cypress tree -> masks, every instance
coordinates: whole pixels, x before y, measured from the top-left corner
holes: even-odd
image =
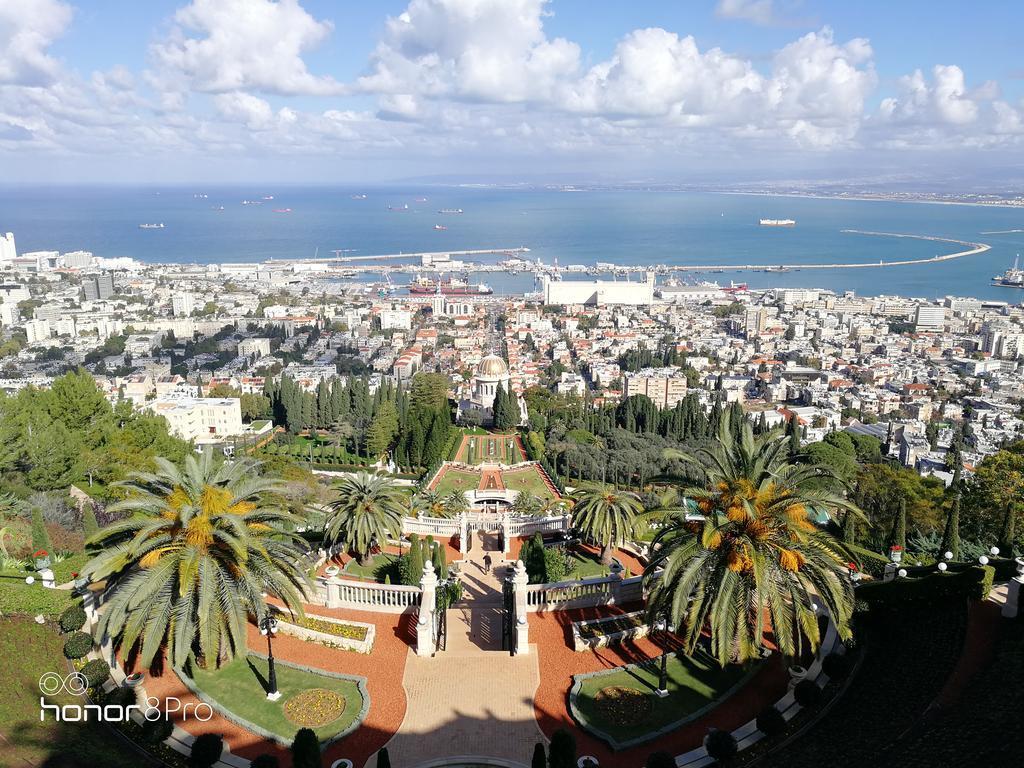
[[[906,549],[906,502],[905,498],[901,498],[894,519],[889,545],[890,547],[897,546],[904,550]]]
[[[791,459],[799,455],[801,448],[800,438],[798,426],[798,418],[794,412],[787,424],[787,433],[789,436],[789,453]]]
[[[309,728],[302,728],[297,731],[291,747],[293,768],[322,768],[320,742],[314,731]]]
[[[546,757],[543,743],[537,742],[535,746],[531,763],[531,768],[546,768]]]
[[[1007,501],[999,544],[1000,553],[1005,557],[1012,558],[1012,554],[1014,546],[1015,532],[1015,521],[1016,515],[1013,502]]]
[[[575,768],[577,759],[575,739],[566,729],[557,729],[552,736],[549,750],[548,763],[549,768]]]
[[[92,504],[87,504],[83,512],[82,524],[84,536],[87,539],[97,532],[99,529],[97,518]]]
[[[36,552],[43,550],[50,552],[52,547],[49,535],[46,529],[41,509],[33,506],[31,518],[31,538],[33,549]]]
[[[954,561],[960,561],[960,555],[959,519],[960,515],[960,495],[958,492],[954,497],[948,513],[945,527],[942,539],[940,557],[947,551],[952,553]]]
[[[391,763],[387,747],[382,747],[377,754],[377,768],[391,768]]]
[[[856,521],[854,515],[851,511],[847,511],[844,515],[842,527],[842,541],[846,544],[856,544]]]
[[[409,551],[407,556],[409,560],[408,576],[410,585],[415,586],[419,585],[422,574],[423,567],[422,550],[418,536],[415,534],[410,534],[409,539]]]

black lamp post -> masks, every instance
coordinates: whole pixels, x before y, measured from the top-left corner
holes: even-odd
[[[667,661],[668,621],[667,614],[662,614],[655,624],[655,628],[662,633],[663,650],[661,654],[659,684],[656,694],[660,697],[666,697],[668,694],[667,685],[668,681],[667,672]]]
[[[275,701],[279,699],[281,695],[277,686],[275,662],[272,650],[272,638],[276,632],[277,626],[277,621],[268,611],[260,621],[259,626],[261,633],[267,637],[269,670],[268,675],[268,686],[267,699],[271,701]]]

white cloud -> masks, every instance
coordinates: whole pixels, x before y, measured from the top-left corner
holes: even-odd
[[[762,25],[770,25],[776,22],[773,4],[773,0],[718,0],[715,10],[716,15],[722,18],[743,20]]]
[[[177,11],[174,18],[177,24],[169,38],[152,46],[152,54],[169,79],[183,78],[193,90],[215,93],[249,89],[285,95],[326,95],[340,93],[345,89],[330,76],[315,76],[307,70],[302,53],[323,43],[333,29],[329,21],[317,21],[294,0],[194,0],[191,4]]]
[[[539,101],[549,99],[558,83],[575,73],[579,66],[579,46],[562,38],[548,40],[544,33],[542,19],[547,0],[412,0],[403,14],[388,19],[385,36],[372,55],[370,73],[358,80],[357,86],[366,92],[408,96],[415,94],[431,98],[492,102]]]
[[[900,78],[898,85],[899,95],[883,99],[878,112],[884,120],[899,123],[940,123],[953,126],[969,124],[977,120],[979,112],[979,101],[992,93],[990,86],[985,86],[980,94],[971,95],[965,85],[965,76],[960,67],[953,65],[936,65],[932,71],[932,83],[928,83],[920,68],[911,74]]]
[[[71,22],[72,11],[70,6],[58,0],[3,0],[0,4],[0,84],[11,84],[31,86],[45,85],[54,79],[59,69],[59,63],[47,53],[47,49],[54,40],[61,36]]]
[[[244,92],[236,91],[234,92],[218,94],[213,97],[214,104],[219,114],[228,120],[244,123],[248,128],[257,129],[266,127],[273,121],[273,111],[271,105],[263,99]]]

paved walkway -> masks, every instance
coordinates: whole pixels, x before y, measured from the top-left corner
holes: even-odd
[[[546,740],[536,722],[533,701],[539,682],[537,649],[531,645],[530,654],[513,657],[501,649],[501,595],[499,578],[493,570],[486,574],[482,567],[485,546],[495,547],[495,537],[477,535],[463,572],[466,599],[447,613],[448,629],[447,648],[432,658],[420,658],[409,650],[403,681],[408,706],[401,727],[387,745],[392,764],[398,768],[412,768],[432,760],[460,755],[500,758],[525,766],[529,764],[536,742]],[[489,551],[500,574],[501,551]],[[376,767],[375,757],[366,765]]]

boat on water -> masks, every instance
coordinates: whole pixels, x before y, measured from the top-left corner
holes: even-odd
[[[724,293],[733,293],[748,292],[748,283],[740,283],[730,282],[730,285],[721,289]]]
[[[493,294],[493,289],[485,283],[470,284],[464,279],[454,278],[437,281],[417,275],[415,279],[408,285],[409,293],[413,295],[429,295],[440,294],[450,296],[480,296]]]
[[[438,211],[439,214],[462,214],[464,211],[460,208],[443,208]]]
[[[433,229],[436,231],[442,231],[447,230],[447,226],[438,224],[434,224]]]
[[[291,213],[293,209],[289,208],[283,208],[279,209],[274,209],[273,213]]]
[[[165,228],[165,224],[161,222],[162,223],[144,223],[137,225],[141,229],[161,229]]]
[[[255,200],[243,200],[242,203],[244,205],[261,205],[263,201]]]
[[[367,199],[367,195],[365,194],[353,194],[350,199],[355,200],[363,200]]]
[[[264,196],[262,199],[262,200],[267,201],[273,200],[274,198],[273,194],[268,196]]]
[[[993,284],[997,286],[1019,288],[1024,288],[1024,270],[1019,268],[1019,253],[1012,267],[1008,269],[1001,275],[997,275],[993,277]]]
[[[400,206],[395,206],[389,205],[388,208],[389,211],[398,212],[404,212],[409,210],[408,204],[404,204]]]
[[[357,276],[357,271],[350,269],[343,269],[336,272],[336,275],[341,278],[348,279],[353,278]]]
[[[427,198],[425,197],[416,197],[414,201],[418,203],[422,203],[427,202]]]
[[[796,221],[792,219],[775,219],[761,218],[759,221],[759,225],[765,227],[793,227],[796,225]]]

